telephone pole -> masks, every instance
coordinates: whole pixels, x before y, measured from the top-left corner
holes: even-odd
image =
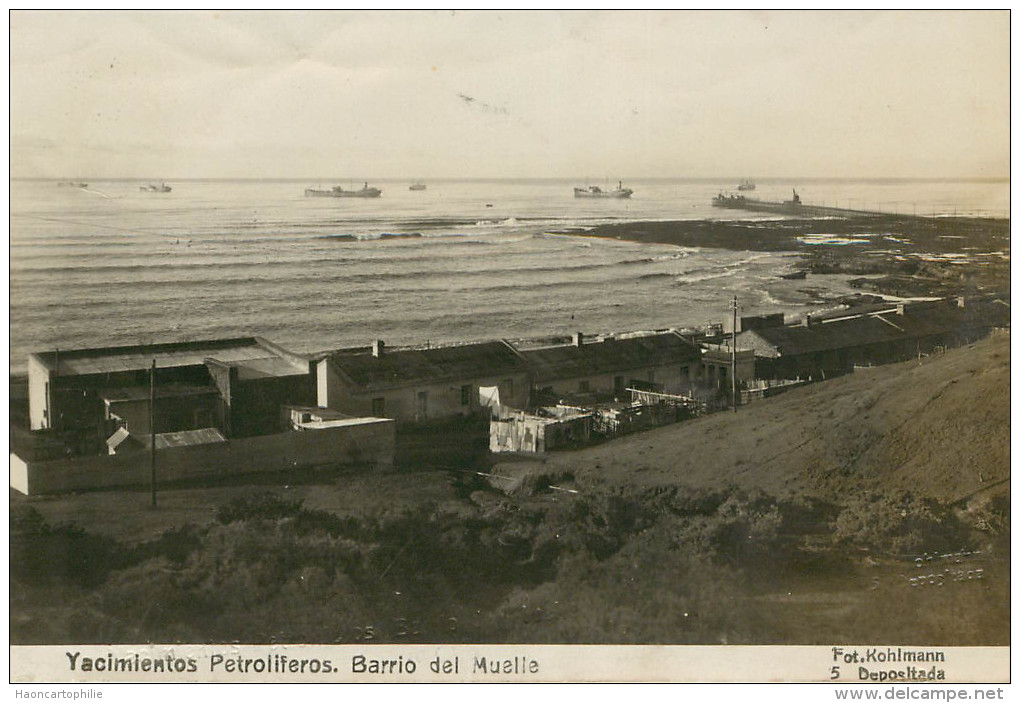
[[[156,369],[156,360],[153,358],[150,375],[150,442],[151,446],[150,453],[150,474],[151,496],[151,505],[154,509],[157,505],[156,488],[156,437],[155,414]]]
[[[736,361],[736,345],[737,323],[737,310],[738,306],[736,296],[734,296],[731,305],[733,313],[733,322],[731,338],[731,375],[733,411],[737,412],[738,399],[737,390]]]

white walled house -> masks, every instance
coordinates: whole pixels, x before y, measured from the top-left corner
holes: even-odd
[[[475,414],[481,410],[479,387],[499,387],[500,403],[516,407],[526,407],[529,395],[528,370],[523,360],[509,343],[501,341],[423,348],[388,349],[382,341],[376,341],[371,348],[341,350],[318,356],[314,362],[319,406],[356,416],[384,417],[403,422],[425,422]]]

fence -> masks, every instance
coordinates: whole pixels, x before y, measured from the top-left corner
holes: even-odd
[[[744,385],[748,386],[740,391],[741,404],[746,404],[754,400],[774,396],[796,387],[804,385],[809,382],[798,378],[797,380],[785,379],[757,379],[749,381]]]

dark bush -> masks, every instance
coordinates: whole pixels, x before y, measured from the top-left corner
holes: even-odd
[[[132,561],[128,551],[112,539],[88,533],[73,524],[50,526],[34,508],[13,509],[11,515],[10,564],[10,578],[32,584],[61,583],[87,587],[93,587],[103,582],[111,571],[127,565]]]
[[[275,520],[296,515],[302,508],[302,500],[291,501],[285,500],[270,492],[263,492],[251,495],[238,497],[217,509],[217,518],[220,523],[227,524],[236,521],[242,521],[255,519],[270,520]]]
[[[906,491],[896,494],[866,493],[852,500],[841,511],[835,521],[835,536],[842,543],[851,544],[891,556],[900,556],[931,551],[950,552],[965,548],[971,541],[971,530],[957,515],[951,505],[929,498],[916,497]]]

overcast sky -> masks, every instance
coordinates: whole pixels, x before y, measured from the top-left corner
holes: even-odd
[[[17,177],[395,177],[710,177],[714,176],[993,177],[1009,175],[1009,12],[820,13],[774,12],[249,13],[211,12],[13,12],[10,19],[12,174]]]

